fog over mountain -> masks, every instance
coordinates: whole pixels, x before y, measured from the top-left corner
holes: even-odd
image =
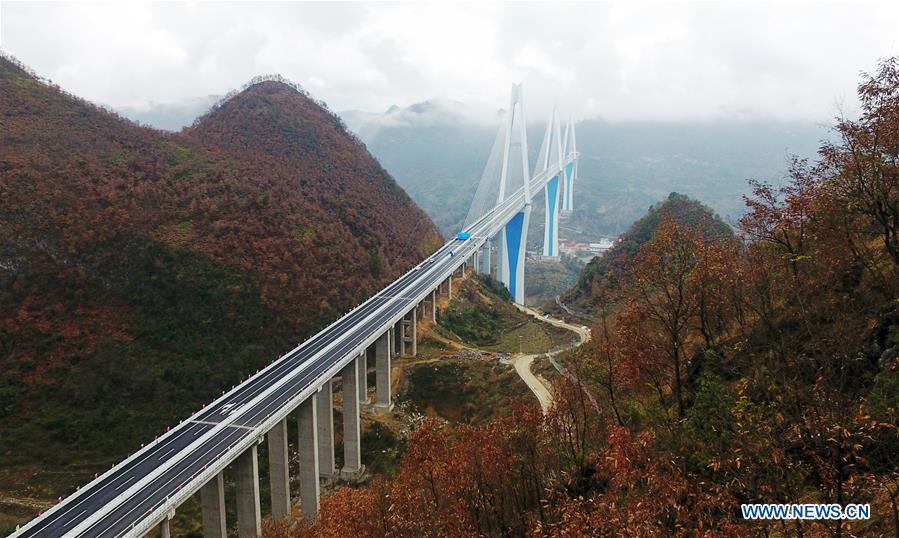
[[[783,176],[790,156],[812,157],[820,141],[830,136],[829,129],[817,123],[801,121],[782,122],[725,120],[710,122],[611,122],[600,119],[585,119],[577,124],[578,149],[582,152],[579,181],[575,186],[575,213],[562,230],[563,237],[617,236],[652,205],[676,190],[710,205],[726,220],[734,221],[743,211],[742,194],[746,192],[749,178],[778,182]],[[382,114],[353,111],[340,114],[349,127],[356,132],[375,156],[447,235],[457,230],[465,216],[499,124],[497,113],[478,117],[465,113],[471,110],[461,102],[434,99],[404,108],[393,107]],[[529,129],[529,150],[534,158],[546,124],[534,122]],[[532,243],[542,238],[542,218],[532,218]],[[534,200],[535,217],[542,215],[544,201],[540,194]]]
[[[229,89],[260,73],[279,73],[298,82],[337,110],[384,111],[393,104],[404,106],[429,96],[442,95],[487,107],[505,106],[511,82],[525,82],[529,117],[545,119],[553,102],[566,103],[574,112],[616,120],[809,119],[826,120],[840,103],[854,109],[854,73],[896,52],[897,3],[865,4],[864,10],[849,2],[828,4],[828,9],[811,8],[804,3],[684,2],[648,3],[438,3],[257,3],[249,10],[239,3],[171,2],[147,3],[74,3],[4,2],[0,29],[3,47],[73,93],[116,107],[172,102]]]
[[[806,121],[749,121],[731,120],[684,122],[635,121],[613,122],[595,118],[578,122],[578,148],[583,154],[580,166],[580,180],[575,187],[575,213],[563,229],[563,237],[586,239],[620,234],[650,206],[676,190],[708,204],[729,222],[743,213],[742,195],[750,178],[778,182],[784,174],[790,154],[812,158],[820,141],[832,135],[824,125]],[[394,105],[381,112],[350,110],[339,113],[348,128],[359,136],[371,152],[437,224],[444,235],[457,232],[468,209],[499,124],[501,109],[491,110],[439,96],[403,107]],[[164,130],[179,131],[208,109],[219,96],[210,95],[173,103],[116,109],[130,119]],[[529,149],[534,157],[546,124],[536,121],[529,128]],[[532,219],[532,243],[542,240],[542,217]],[[544,201],[539,194],[534,201],[535,216],[542,215]]]
[[[157,103],[153,102],[140,106],[128,106],[118,107],[115,111],[134,121],[160,129],[171,131],[178,131],[184,127],[191,125],[193,121],[211,108],[214,103],[222,97],[221,95],[210,95],[203,97],[198,97],[172,103]]]

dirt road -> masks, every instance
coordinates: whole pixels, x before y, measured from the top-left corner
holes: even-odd
[[[590,330],[582,326],[573,325],[561,320],[553,318],[546,318],[538,312],[526,307],[516,304],[517,308],[543,322],[568,329],[577,334],[579,338],[579,343],[543,354],[515,354],[507,362],[513,365],[517,373],[535,395],[539,401],[543,414],[547,413],[552,404],[552,395],[547,385],[533,374],[531,370],[531,366],[535,358],[542,356],[552,357],[571,348],[589,341],[591,337]]]

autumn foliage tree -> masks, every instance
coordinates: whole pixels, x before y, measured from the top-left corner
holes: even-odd
[[[133,123],[44,81],[10,58],[0,55],[0,438],[0,468],[28,468],[39,462],[47,470],[81,460],[86,464],[56,481],[60,488],[51,497],[68,494],[111,460],[118,460],[272,360],[403,273],[441,242],[434,226],[335,115],[294,86],[275,79],[258,80],[179,133],[163,132]]]
[[[899,283],[896,236],[899,128],[899,60],[890,58],[860,84],[861,118],[836,124],[841,141],[823,145],[818,162],[791,159],[786,179],[778,184],[755,181],[736,234],[675,194],[626,233],[612,258],[590,263],[578,291],[590,289],[601,313],[592,330],[593,344],[563,358],[570,377],[554,386],[555,407],[548,416],[514,415],[485,427],[430,426],[414,436],[399,476],[362,510],[390,514],[376,535],[712,536],[753,535],[776,536],[899,536]],[[871,503],[871,521],[743,521],[740,503]],[[372,490],[352,498],[372,499]],[[343,527],[348,534],[364,527]]]

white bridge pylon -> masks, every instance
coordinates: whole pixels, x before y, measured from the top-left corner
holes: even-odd
[[[561,186],[560,175],[556,173],[547,183],[545,187],[545,218],[543,256],[548,257],[558,257],[558,235]],[[554,107],[549,121],[547,125],[535,168],[535,174],[548,170],[561,170],[562,149],[563,145],[560,135],[560,129],[556,109]]]
[[[525,295],[525,266],[527,235],[530,219],[533,190],[544,190],[546,203],[543,256],[558,257],[559,214],[573,207],[572,185],[576,172],[576,157],[574,124],[569,117],[563,138],[557,111],[553,108],[532,173],[529,164],[527,138],[527,124],[523,97],[522,84],[512,86],[510,104],[498,132],[464,225],[467,229],[495,207],[523,189],[524,201],[521,207],[499,230],[496,236],[486,241],[475,265],[480,273],[491,273],[491,244],[496,248],[496,278],[506,286],[516,303],[523,304]]]
[[[563,144],[566,154],[575,158],[564,167],[564,183],[562,211],[568,213],[573,212],[573,186],[578,174],[578,167],[575,126],[573,121],[570,116],[566,131],[565,138]]]

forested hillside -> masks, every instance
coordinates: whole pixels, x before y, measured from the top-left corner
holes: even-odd
[[[593,313],[599,305],[613,300],[621,291],[621,279],[628,271],[634,258],[642,246],[653,238],[662,224],[673,222],[701,230],[705,237],[728,237],[733,235],[732,229],[706,206],[686,196],[676,193],[671,193],[668,198],[650,208],[647,214],[635,222],[616,241],[613,247],[605,253],[592,259],[582,271],[577,285],[562,295],[562,300],[582,312]]]
[[[278,79],[255,81],[178,135],[135,125],[44,82],[10,59],[0,58],[0,449],[0,489],[39,498],[67,494],[70,485],[105,468],[281,354],[413,265],[441,241],[434,225],[332,114],[297,88]]]
[[[751,183],[738,235],[708,232],[721,224],[684,221],[662,214],[625,265],[592,330],[592,343],[561,360],[571,376],[553,385],[554,408],[546,417],[526,407],[486,424],[457,426],[429,421],[411,436],[398,476],[357,489],[341,488],[323,500],[320,520],[285,533],[300,536],[492,535],[585,536],[899,536],[899,107],[899,57],[885,61],[859,84],[860,117],[837,122],[838,141],[823,145],[815,162],[795,160],[785,184]],[[843,519],[754,521],[743,519],[743,503],[870,504],[870,519]]]

